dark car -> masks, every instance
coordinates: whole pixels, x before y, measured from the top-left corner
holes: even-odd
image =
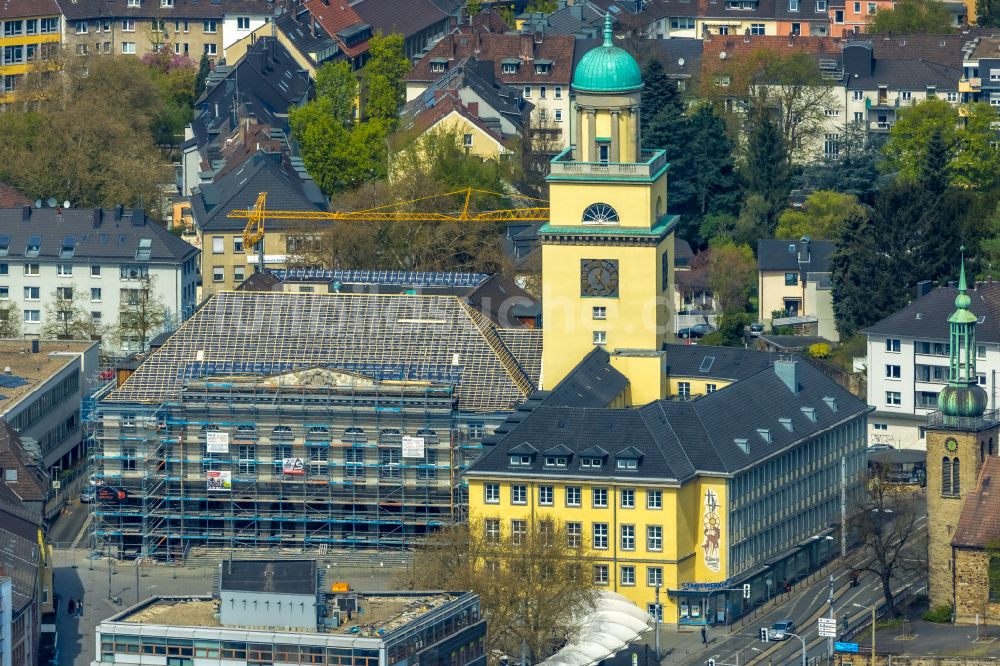
[[[680,339],[696,339],[701,338],[710,333],[714,332],[715,330],[711,325],[704,323],[679,329],[676,336]]]
[[[749,325],[749,337],[759,337],[763,333],[764,329],[764,325],[760,322],[756,322]]]

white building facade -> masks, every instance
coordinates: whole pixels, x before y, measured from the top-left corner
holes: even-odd
[[[924,449],[926,445],[924,425],[928,414],[937,410],[937,396],[948,382],[949,346],[947,317],[954,308],[955,289],[942,287],[918,298],[905,308],[867,329],[867,402],[876,409],[868,418],[869,445],[888,445],[898,448]],[[979,318],[976,330],[977,340],[977,371],[979,383],[989,396],[987,410],[997,409],[1000,386],[1000,317],[995,317],[991,307],[995,299],[1000,306],[1000,284],[971,290],[972,304],[970,308]]]

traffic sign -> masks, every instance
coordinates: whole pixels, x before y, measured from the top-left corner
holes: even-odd
[[[818,632],[820,636],[833,638],[837,636],[836,618],[822,618],[818,618]]]
[[[859,652],[859,644],[855,643],[835,642],[834,645],[835,650],[840,652],[857,653]]]

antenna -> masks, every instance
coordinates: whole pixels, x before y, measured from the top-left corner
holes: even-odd
[[[63,208],[67,209],[71,207],[71,204],[69,200],[65,200],[63,203]]]
[[[50,208],[54,208],[57,206],[58,202],[56,198],[54,197],[49,197],[46,202],[46,205]]]

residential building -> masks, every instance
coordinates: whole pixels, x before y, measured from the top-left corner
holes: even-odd
[[[464,491],[457,474],[479,453],[483,436],[502,422],[538,384],[541,332],[525,327],[499,329],[458,295],[326,293],[218,291],[122,384],[101,395],[97,410],[99,479],[120,493],[95,507],[95,535],[102,547],[122,556],[139,553],[153,558],[181,558],[189,548],[253,548],[273,544],[313,553],[329,547],[404,548],[464,516]]]
[[[57,0],[65,21],[65,44],[70,51],[77,54],[108,53],[141,56],[149,52],[163,49],[198,61],[204,53],[213,63],[222,57],[225,47],[269,20],[273,15],[272,3],[262,0],[218,0],[211,2],[196,0]]]
[[[221,565],[221,587],[216,594],[184,597],[154,597],[101,621],[95,635],[97,655],[91,666],[111,661],[153,665],[164,660],[160,653],[195,659],[209,666],[220,666],[234,661],[246,663],[256,660],[350,666],[387,666],[412,659],[424,663],[451,663],[457,666],[485,666],[484,640],[487,621],[481,616],[478,596],[470,592],[353,592],[330,592],[314,560],[233,561]]]
[[[194,229],[201,247],[202,296],[206,297],[217,292],[234,288],[258,268],[261,254],[253,248],[244,248],[243,232],[247,219],[227,217],[232,210],[248,210],[253,208],[260,193],[267,192],[268,207],[277,210],[307,211],[311,212],[327,210],[328,206],[326,199],[315,183],[301,170],[297,170],[279,153],[267,153],[260,151],[214,182],[203,183],[194,188],[190,200]],[[265,268],[284,268],[294,258],[302,253],[316,229],[316,223],[297,220],[269,220],[263,241],[263,259]]]
[[[16,468],[4,468],[0,484],[0,538],[4,545],[0,551],[0,635],[4,640],[0,647],[0,659],[12,666],[37,666],[38,662],[42,612],[53,612],[53,568],[51,550],[45,542],[41,516],[24,506],[18,491],[24,491],[25,482],[18,473],[20,469]],[[48,477],[43,477],[43,485],[48,486]]]
[[[0,399],[0,417],[5,425],[0,426],[0,454],[0,466],[12,470],[12,461],[4,462],[4,457],[14,456],[23,462],[22,448],[32,456],[32,465],[37,466],[40,472],[55,479],[63,478],[86,459],[86,447],[81,416],[81,404],[96,380],[99,363],[98,342],[18,340],[3,340],[0,345],[4,373],[0,380],[4,392]],[[40,498],[31,493],[16,491],[28,507],[47,519],[45,502],[50,499],[47,483]],[[26,469],[21,475],[30,485],[37,474]]]
[[[962,97],[962,102],[985,102],[1000,108],[1000,37],[980,36],[968,42],[963,49],[962,60],[962,77],[959,83],[959,91]]]
[[[887,9],[892,9],[894,4],[892,0],[828,0],[827,5],[830,22],[830,35],[848,38],[855,37],[860,33],[865,33],[868,24],[876,12]]]
[[[569,146],[571,121],[570,84],[574,63],[576,40],[570,36],[545,35],[541,33],[501,34],[490,32],[463,32],[450,34],[436,44],[406,75],[408,102],[418,97],[454,66],[470,57],[474,57],[481,63],[493,63],[493,81],[520,91],[522,98],[533,106],[529,119],[532,136],[543,146],[556,152]]]
[[[61,12],[55,0],[13,0],[0,5],[0,22],[3,28],[0,37],[0,111],[14,100],[16,92],[25,75],[33,68],[42,63],[56,59],[62,38]]]
[[[832,295],[829,276],[831,257],[837,246],[833,241],[813,240],[806,236],[799,240],[758,240],[758,292],[760,321],[771,326],[793,326],[808,334],[815,334],[832,341],[838,340],[832,306]],[[783,316],[776,318],[772,315],[778,311]]]
[[[400,116],[400,128],[396,138],[397,148],[401,148],[420,135],[438,128],[443,131],[454,132],[461,137],[464,147],[471,153],[486,159],[498,159],[513,152],[517,143],[528,131],[528,118],[533,106],[522,98],[518,89],[493,81],[494,71],[492,63],[471,58],[455,63],[448,63],[449,71],[403,107]]]
[[[164,327],[175,327],[192,312],[196,303],[198,276],[198,250],[147,217],[141,208],[84,209],[37,208],[24,207],[0,209],[0,299],[18,303],[23,316],[22,331],[26,336],[40,337],[50,317],[58,316],[51,309],[57,300],[78,302],[93,324],[110,331],[119,324],[119,316],[148,292],[163,306]],[[127,340],[118,345],[112,335],[105,335],[102,344],[106,353],[137,349],[149,341]]]
[[[6,419],[0,418],[0,480],[9,492],[16,496],[21,508],[41,521],[45,520],[45,504],[50,492],[50,476],[42,460],[37,442],[26,437],[23,440]]]
[[[942,287],[931,290],[928,282],[918,285],[917,297],[910,304],[866,329],[868,403],[876,408],[870,420],[870,438],[873,443],[889,444],[898,448],[925,448],[927,444],[925,421],[927,416],[939,409],[938,395],[948,382],[948,361],[951,348],[947,321],[957,294],[955,287]],[[977,316],[976,347],[977,381],[987,394],[987,410],[996,410],[1000,375],[1000,284],[975,286],[968,294],[971,300],[967,310]]]
[[[434,45],[443,38],[452,26],[454,21],[453,13],[439,7],[445,3],[452,8],[458,3],[429,0],[363,0],[351,4],[364,25],[370,26],[371,30],[385,34],[401,34],[404,39],[404,54],[414,62],[425,56]]]
[[[852,498],[865,471],[865,423],[868,407],[805,361],[779,360],[698,399],[641,401],[641,385],[632,382],[637,362],[647,361],[635,351],[594,350],[550,392],[537,394],[490,438],[482,456],[466,470],[470,516],[490,534],[506,539],[526,529],[527,521],[559,520],[572,538],[590,546],[598,559],[593,566],[593,583],[621,594],[654,615],[658,592],[665,623],[728,625],[767,600],[781,583],[802,578],[836,556],[843,487]],[[672,364],[673,347],[651,362]],[[742,586],[750,585],[750,599],[743,600]],[[705,347],[706,357],[717,348]]]
[[[230,65],[219,65],[206,81],[206,90],[195,104],[195,116],[186,130],[186,139],[183,145],[182,194],[189,197],[195,185],[211,182],[261,149],[274,149],[291,156],[288,119],[289,109],[305,104],[313,90],[313,83],[279,39],[268,36],[259,38],[251,45],[245,56]]]

